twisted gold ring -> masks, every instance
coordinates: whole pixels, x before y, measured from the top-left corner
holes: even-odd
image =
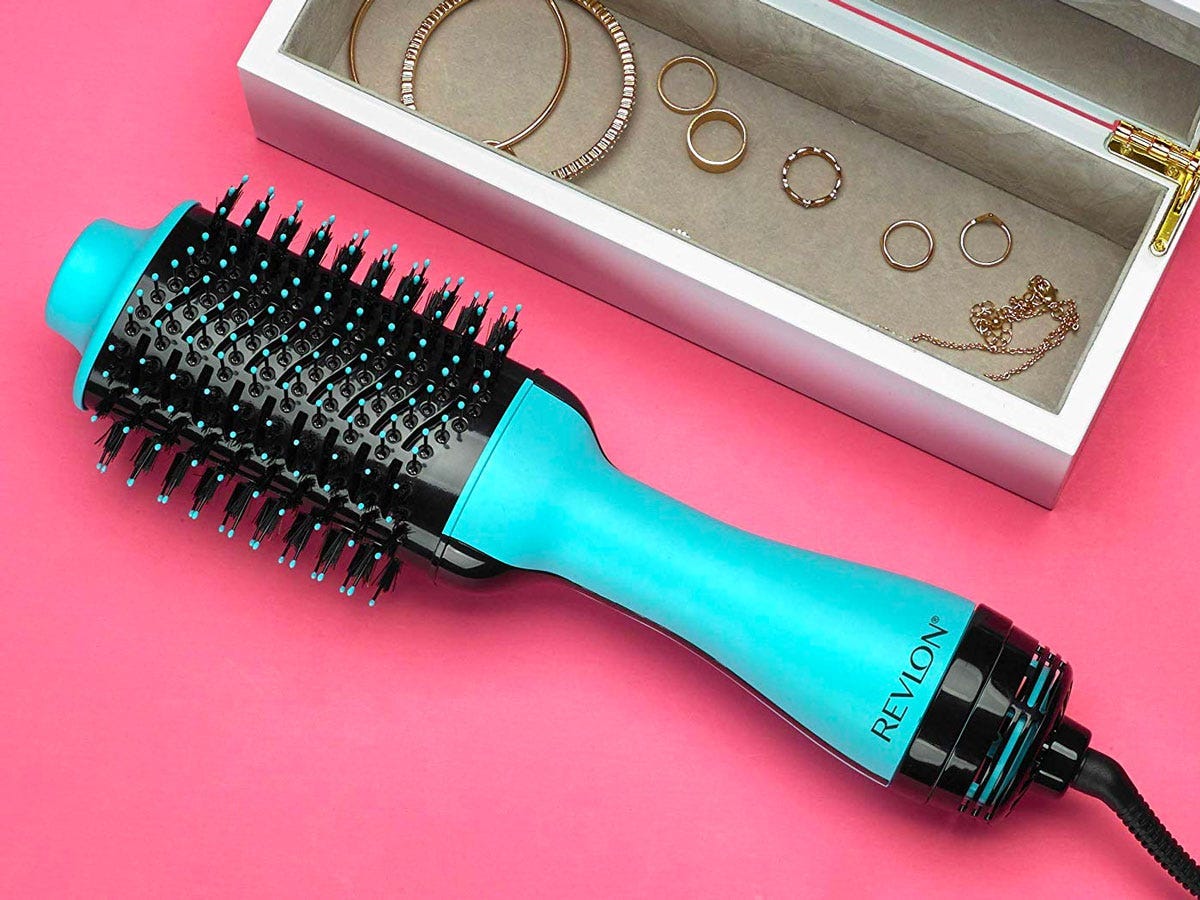
[[[805,208],[820,208],[836,199],[843,183],[843,169],[833,154],[821,148],[813,146],[799,147],[784,160],[781,176],[781,186],[787,196],[795,203]],[[791,188],[789,178],[790,168],[795,161],[806,156],[815,156],[824,160],[833,168],[836,182],[828,193],[815,199],[808,199],[801,196]]]

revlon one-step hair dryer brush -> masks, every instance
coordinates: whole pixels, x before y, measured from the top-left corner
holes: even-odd
[[[192,518],[220,497],[219,530],[256,548],[276,537],[279,562],[309,568],[318,581],[337,571],[341,591],[377,598],[393,586],[403,558],[422,560],[445,575],[478,580],[518,569],[552,573],[678,638],[733,675],[819,744],[880,785],[987,820],[1007,813],[1031,785],[1060,794],[1073,787],[1108,803],[1157,861],[1186,889],[1200,896],[1199,869],[1154,815],[1119,764],[1090,746],[1090,731],[1063,714],[1073,680],[1070,665],[1000,614],[924,583],[786,546],[732,528],[623,475],[605,460],[580,400],[548,376],[508,359],[520,307],[492,312],[491,296],[467,295],[461,281],[432,282],[427,262],[400,267],[395,246],[368,262],[363,252],[364,232],[333,248],[333,219],[324,220],[300,242],[302,203],[261,234],[274,191],[236,215],[245,179],[208,208],[184,202],[155,227],[139,232],[102,219],[89,226],[71,248],[50,292],[46,319],[83,354],[73,390],[76,404],[104,422],[99,468],[114,467],[123,448],[133,451],[122,471],[131,485],[158,464],[164,504],[189,480]]]

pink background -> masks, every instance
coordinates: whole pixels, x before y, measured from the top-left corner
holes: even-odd
[[[515,896],[814,897],[964,895],[1161,896],[1169,883],[1109,813],[1089,797],[1027,798],[1012,818],[989,826],[922,808],[865,782],[763,710],[748,694],[686,651],[557,582],[479,599],[407,577],[395,600],[371,610],[218,536],[211,514],[190,523],[181,502],[158,506],[154,477],[132,489],[94,470],[98,429],[69,402],[77,354],[42,324],[43,299],[63,252],[86,222],[100,214],[146,225],[186,195],[208,199],[243,171],[351,227],[363,226],[528,307],[517,356],[558,376],[587,402],[609,455],[630,473],[741,526],[807,547],[927,578],[1000,609],[1073,662],[1078,678],[1072,710],[1125,765],[1186,846],[1200,848],[1196,586],[1200,578],[1200,386],[1195,299],[1200,291],[1200,228],[1185,236],[1057,510],[1050,513],[255,141],[233,66],[266,3],[59,2],[3,5],[3,242],[0,456],[4,543],[0,624],[0,894],[7,896]]]

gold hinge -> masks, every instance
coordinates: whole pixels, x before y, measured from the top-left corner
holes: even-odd
[[[1170,179],[1178,184],[1169,206],[1150,243],[1151,252],[1155,255],[1163,255],[1169,246],[1179,225],[1200,188],[1200,149],[1191,149],[1124,121],[1117,121],[1115,130],[1107,140],[1108,150]]]

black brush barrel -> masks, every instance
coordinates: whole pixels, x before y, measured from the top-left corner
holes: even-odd
[[[194,206],[180,221],[144,270],[88,375],[83,405],[113,422],[102,440],[101,469],[111,465],[123,448],[133,447],[130,484],[163,457],[167,467],[159,499],[165,502],[186,477],[194,478],[192,516],[219,499],[225,504],[218,527],[257,546],[271,537],[281,538],[279,559],[292,565],[305,552],[319,580],[340,561],[345,564],[344,590],[374,585],[376,594],[392,586],[403,554],[414,553],[457,575],[475,578],[498,574],[506,567],[468,548],[448,545],[441,537],[446,520],[491,434],[530,370],[504,358],[516,332],[515,317],[503,312],[489,324],[488,298],[460,298],[461,284],[426,285],[427,263],[397,272],[389,250],[368,266],[359,234],[320,264],[331,238],[331,221],[322,223],[299,253],[289,249],[299,225],[298,214],[280,220],[269,239],[256,233],[270,203],[270,195],[237,225],[227,219],[232,200],[216,213]]]

